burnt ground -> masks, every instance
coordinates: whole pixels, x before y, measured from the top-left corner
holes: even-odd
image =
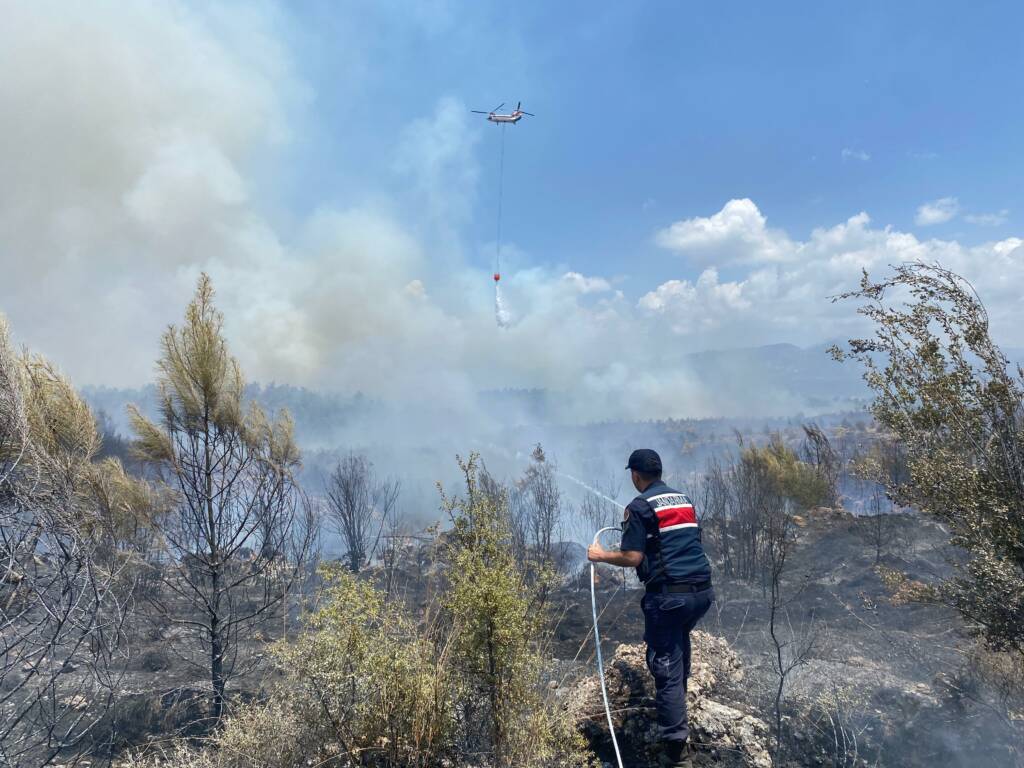
[[[100,717],[86,739],[89,755],[80,765],[106,765],[111,758],[123,756],[128,749],[135,750],[181,737],[204,737],[216,725],[209,715],[212,687],[209,676],[209,660],[188,630],[146,612],[144,595],[135,597],[137,613],[112,662],[109,681],[116,691],[112,706],[104,710],[92,711],[106,699],[101,688],[99,696],[92,694],[85,680],[79,686],[74,679],[82,675],[81,670],[62,676],[63,704],[84,715],[87,721]],[[240,704],[261,696],[281,677],[271,664],[260,664],[269,654],[269,644],[299,631],[298,600],[294,598],[286,625],[282,615],[237,638],[237,660],[228,686],[225,710],[228,714]],[[177,616],[190,617],[190,607],[178,600]]]
[[[984,698],[984,691],[957,691],[971,639],[959,618],[949,610],[930,605],[896,605],[876,571],[875,552],[866,537],[867,519],[834,512],[809,516],[800,531],[785,592],[791,597],[785,627],[798,637],[811,626],[817,639],[805,663],[794,672],[787,692],[794,751],[807,757],[803,765],[836,764],[820,757],[831,748],[832,733],[815,703],[840,692],[842,717],[857,737],[858,765],[982,767],[1013,765],[1007,733],[973,696]],[[210,686],[202,669],[184,664],[175,649],[189,647],[171,626],[141,626],[132,640],[112,729],[115,743],[106,745],[106,754],[176,734],[202,734]],[[720,570],[715,575],[717,601],[700,627],[726,640],[742,658],[745,678],[715,693],[721,701],[770,721],[773,673],[768,654],[767,603],[759,586],[724,577]],[[553,627],[551,646],[552,675],[563,683],[593,671],[589,582],[585,569],[549,596]],[[949,572],[947,534],[936,524],[911,515],[895,515],[882,564],[920,578]],[[619,569],[601,569],[598,599],[605,659],[611,658],[618,643],[641,643],[644,628],[639,603],[642,592],[632,579],[623,584]],[[422,587],[439,568],[420,553],[401,576],[397,590],[413,609],[425,605]],[[258,696],[275,675],[265,668],[234,678],[230,688],[233,703]],[[268,641],[279,638],[285,629],[279,621],[242,640],[243,655],[266,654]],[[298,629],[298,616],[291,617],[289,635]]]
[[[818,702],[826,701],[833,716],[840,714],[857,736],[857,754],[869,764],[912,766],[1013,766],[1008,734],[981,701],[986,692],[975,690],[965,697],[962,682],[966,651],[973,642],[956,613],[940,606],[895,603],[876,571],[878,563],[918,579],[950,572],[947,533],[935,523],[910,515],[892,515],[887,545],[879,563],[866,535],[870,520],[836,512],[822,512],[803,521],[784,592],[789,598],[783,632],[785,639],[816,638],[805,662],[792,673],[786,694],[791,704],[789,726],[795,738],[794,748],[804,751],[812,765],[823,747],[833,754],[833,732]],[[700,627],[727,640],[743,659],[745,678],[724,693],[730,703],[768,720],[772,717],[772,690],[777,679],[769,656],[768,605],[760,587],[716,574],[716,602]],[[639,603],[642,591],[631,584],[623,588],[615,573],[605,572],[598,599],[604,655],[607,659],[619,643],[639,642],[644,631]],[[588,580],[559,592],[553,655],[592,666],[591,616]]]

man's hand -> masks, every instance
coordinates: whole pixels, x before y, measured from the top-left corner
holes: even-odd
[[[593,544],[588,547],[587,556],[589,561],[595,563],[605,563],[620,567],[638,567],[643,560],[644,556],[643,552],[628,551],[612,551],[606,550],[598,544]]]

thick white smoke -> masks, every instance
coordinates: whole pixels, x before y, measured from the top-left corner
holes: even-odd
[[[378,168],[391,183],[361,195],[362,179],[352,179],[343,204],[292,205],[276,196],[280,173],[296,144],[326,132],[308,106],[317,89],[300,76],[274,5],[196,6],[164,0],[148,3],[6,3],[0,34],[0,95],[9,118],[0,123],[0,260],[0,305],[18,338],[49,354],[81,383],[124,385],[150,381],[161,329],[179,319],[200,270],[212,273],[227,320],[226,330],[249,378],[371,393],[395,404],[397,413],[446,413],[423,428],[487,419],[476,393],[503,388],[542,388],[563,395],[564,420],[645,419],[771,409],[765,392],[741,404],[706,386],[685,354],[694,350],[785,341],[808,344],[860,330],[851,307],[830,305],[826,297],[855,285],[862,267],[877,270],[899,259],[935,259],[974,278],[1008,344],[1024,342],[1023,331],[1007,322],[1018,307],[1024,268],[1022,242],[1014,238],[970,248],[872,225],[866,213],[799,238],[768,226],[767,218],[751,200],[709,201],[707,215],[684,218],[651,237],[679,255],[679,277],[628,297],[609,278],[560,266],[552,254],[520,254],[491,304],[485,249],[463,242],[480,178],[478,127],[458,100],[442,99],[398,132]],[[503,297],[516,308],[514,319],[503,311]],[[370,113],[345,119],[375,120]]]

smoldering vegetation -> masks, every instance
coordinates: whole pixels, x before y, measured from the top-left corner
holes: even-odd
[[[836,403],[844,407],[816,414],[810,404],[809,390],[793,384],[791,396],[807,405],[809,415],[745,416],[681,419],[654,419],[644,422],[612,420],[578,422],[559,417],[562,397],[542,390],[508,390],[481,392],[463,411],[411,409],[361,393],[346,396],[284,385],[245,384],[243,400],[258,403],[267,414],[286,410],[292,418],[296,442],[302,446],[302,464],[296,471],[303,487],[322,495],[337,464],[353,454],[366,458],[376,473],[401,481],[403,516],[424,526],[437,519],[435,484],[458,482],[452,457],[469,449],[480,451],[490,474],[510,483],[523,471],[535,446],[541,444],[555,460],[567,497],[577,503],[586,503],[586,494],[566,476],[576,477],[625,503],[632,497],[622,466],[632,448],[642,444],[674,458],[666,479],[681,485],[704,472],[707,460],[734,452],[738,435],[759,439],[778,431],[798,431],[806,420],[845,433],[864,428],[871,418],[854,404],[865,401],[863,387],[849,373],[834,377],[853,395]],[[102,455],[115,456],[130,465],[133,461],[127,409],[131,405],[153,418],[158,416],[158,394],[155,385],[139,389],[85,388],[82,395],[98,417],[103,438]],[[821,348],[807,354],[818,359],[816,365],[830,365]],[[758,357],[767,350],[751,350],[751,356]]]
[[[717,602],[704,622],[691,697],[697,765],[1018,766],[1024,753],[1024,621],[1021,616],[1021,380],[988,337],[982,306],[949,272],[921,267],[896,273],[890,285],[866,282],[852,298],[882,301],[892,284],[911,291],[910,310],[872,316],[882,333],[835,351],[869,369],[870,408],[819,414],[592,424],[554,419],[557,399],[542,392],[489,392],[493,413],[472,431],[459,422],[443,431],[444,414],[410,414],[407,422],[370,397],[329,395],[283,386],[248,386],[224,341],[211,283],[203,278],[180,326],[171,327],[160,341],[155,385],[139,392],[91,390],[86,399],[44,358],[14,349],[0,332],[0,708],[0,759],[5,765],[236,766],[596,766],[613,758],[602,712],[595,704],[584,545],[598,527],[616,524],[631,493],[620,466],[630,449],[643,444],[661,451],[672,483],[694,497],[715,575]],[[635,644],[643,638],[638,586],[631,574],[601,566],[597,572],[603,639],[614,685],[615,722],[630,765],[656,762],[651,695]]]

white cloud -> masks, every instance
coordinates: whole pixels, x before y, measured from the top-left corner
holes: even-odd
[[[418,299],[425,298],[426,294],[425,288],[421,280],[417,279],[414,279],[407,284],[404,290],[407,295]]]
[[[997,212],[965,214],[964,219],[969,223],[984,226],[999,226],[1005,223],[1009,214],[1008,209],[1003,209]]]
[[[600,277],[589,277],[577,272],[568,272],[562,276],[562,280],[572,285],[578,293],[585,294],[606,292],[611,290],[611,286],[608,280]]]
[[[960,209],[959,202],[956,197],[944,197],[918,206],[915,218],[915,223],[920,226],[928,226],[948,222],[958,214]]]
[[[1015,237],[1011,237],[1004,240],[995,242],[990,244],[993,251],[996,255],[1005,259],[1012,265],[1016,264],[1015,254],[1018,259],[1024,255],[1018,251],[1024,243],[1024,240]],[[996,276],[996,279],[1005,280],[1007,275],[1001,274]]]
[[[869,153],[862,149],[843,148],[841,151],[841,156],[844,161],[849,160],[856,160],[862,162],[866,162],[870,160],[871,156]]]
[[[737,318],[751,308],[751,301],[743,295],[744,285],[737,282],[720,282],[717,270],[710,268],[703,271],[695,282],[684,280],[671,280],[642,296],[638,304],[641,309],[653,314],[663,314],[671,319],[671,328],[674,333],[684,335],[711,331],[721,326],[724,321],[735,322]]]
[[[706,259],[722,263],[743,262],[785,261],[793,257],[792,245],[784,233],[766,228],[766,219],[750,199],[734,199],[726,203],[722,210],[708,217],[697,217],[677,222],[658,232],[654,241],[660,246],[692,257],[698,260]]]
[[[787,240],[792,257],[781,261],[772,258],[750,259],[745,270],[732,269],[734,276],[723,282],[715,269],[706,269],[696,281],[672,279],[643,295],[637,303],[641,314],[659,321],[676,336],[691,339],[702,347],[745,346],[782,340],[806,344],[864,330],[849,304],[831,304],[829,297],[856,287],[862,268],[879,275],[891,264],[907,261],[937,261],[972,280],[986,302],[999,339],[1008,345],[1024,343],[1018,320],[1020,305],[1019,285],[1024,284],[1024,248],[1021,239],[1015,237],[967,248],[956,241],[924,240],[889,227],[875,228],[866,213],[860,213],[835,226],[815,229],[806,241]],[[766,220],[759,214],[746,216],[747,234],[732,232],[733,239],[748,239],[766,228]]]

